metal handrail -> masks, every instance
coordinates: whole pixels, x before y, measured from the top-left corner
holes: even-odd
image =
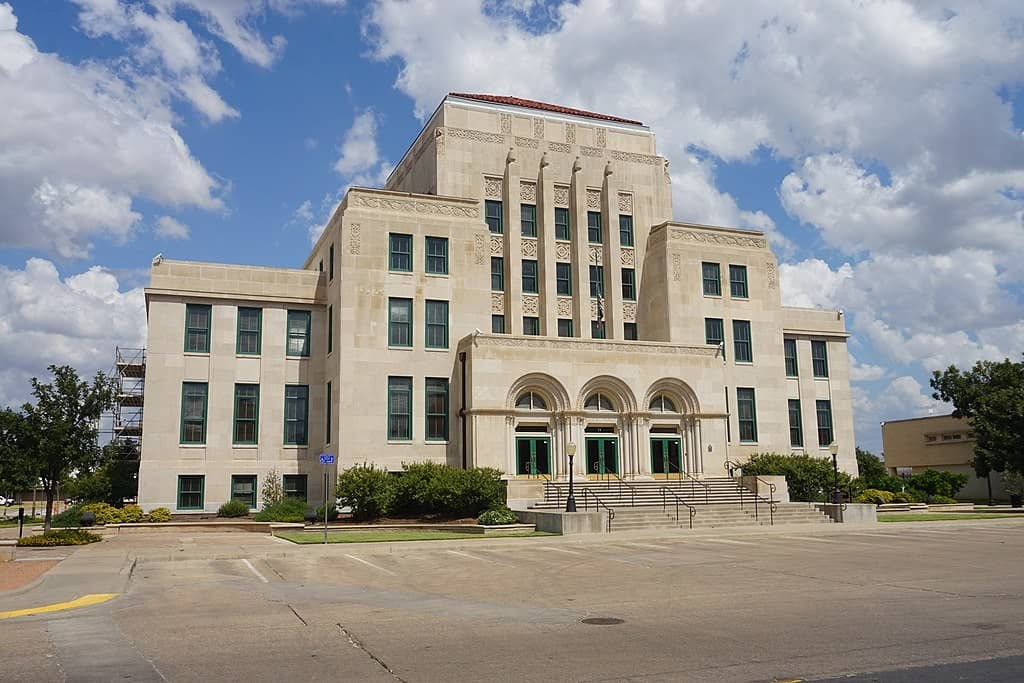
[[[735,470],[742,469],[739,463],[727,459],[723,464],[723,465],[728,471],[731,478]]]
[[[710,500],[710,496],[709,494],[710,490],[708,486],[687,472],[683,472],[677,465],[677,471],[679,474],[679,481],[682,482],[684,476],[690,485],[690,490],[691,496],[694,496],[694,484],[701,486],[704,490],[705,496],[705,504],[709,504]],[[669,469],[671,470],[672,465],[669,460]]]
[[[626,489],[628,489],[631,495],[630,507],[636,507],[635,498],[636,492],[635,488],[623,480],[617,473],[612,473],[618,481],[619,487],[619,499],[622,500],[622,489],[623,485]]]
[[[560,502],[560,485],[548,479],[544,483],[544,490],[545,494],[544,497],[545,503],[549,503],[549,493],[554,489],[556,502]]]
[[[592,491],[588,488],[584,488],[579,489],[583,494],[583,505],[585,510],[589,510],[589,506],[587,497],[588,495],[594,498],[595,502],[595,508],[604,507],[608,512],[608,523],[607,528],[609,532],[611,531],[612,521],[615,516],[614,510],[603,501]]]
[[[696,507],[688,503],[667,486],[661,486],[660,489],[662,494],[663,504],[663,512],[665,512],[667,507],[667,501],[666,494],[672,495],[675,500],[675,520],[678,525],[679,519],[679,504],[681,503],[689,509],[689,528],[693,529],[693,520],[697,512]]]
[[[774,526],[774,513],[778,507],[774,499],[774,494],[777,488],[775,484],[767,481],[758,476],[754,475],[755,480],[768,486],[770,495],[768,500],[763,501],[768,504],[770,520],[770,525]],[[755,520],[759,519],[758,501],[765,499],[756,492],[754,494],[754,502]],[[741,486],[741,491],[746,487]],[[741,494],[741,506],[742,504],[742,492]]]

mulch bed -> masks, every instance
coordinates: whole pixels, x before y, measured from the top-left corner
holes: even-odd
[[[25,561],[12,561],[0,563],[0,593],[17,589],[27,585],[41,576],[61,561],[59,560],[27,560]]]

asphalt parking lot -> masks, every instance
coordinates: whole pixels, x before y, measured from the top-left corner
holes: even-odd
[[[6,680],[233,680],[454,681],[731,681],[811,680],[859,674],[854,680],[1020,680],[1024,667],[1024,572],[1024,519],[778,528],[756,532],[611,534],[587,538],[543,538],[304,546],[253,534],[124,535],[75,551],[33,589],[0,597],[0,612],[89,593],[118,596],[91,607],[0,620],[0,668]]]

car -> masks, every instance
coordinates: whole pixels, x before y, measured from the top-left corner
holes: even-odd
[[[13,504],[13,500],[10,500],[3,496],[0,496],[0,506],[7,506],[11,504]]]

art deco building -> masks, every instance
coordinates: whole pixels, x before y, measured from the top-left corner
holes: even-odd
[[[654,133],[637,121],[513,98],[452,93],[442,101],[382,189],[350,188],[300,270],[166,260],[155,261],[146,295],[149,321],[139,502],[145,507],[212,511],[232,496],[256,505],[261,480],[274,469],[293,494],[322,498],[320,453],[336,453],[340,468],[366,462],[397,471],[406,462],[429,460],[460,466],[493,466],[506,473],[514,490],[529,477],[565,478],[569,443],[577,447],[576,475],[656,478],[681,471],[697,477],[720,474],[752,453],[798,451],[827,457],[830,442],[838,442],[841,468],[856,473],[845,326],[840,312],[782,307],[777,262],[761,232],[674,222],[668,162],[656,152]]]

